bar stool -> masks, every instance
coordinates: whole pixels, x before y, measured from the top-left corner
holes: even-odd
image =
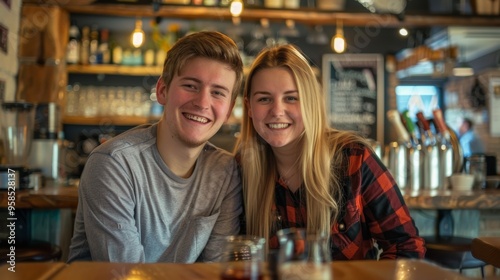
[[[469,238],[454,236],[431,236],[429,237],[423,237],[426,243],[427,252],[426,253],[425,258],[442,266],[451,269],[458,269],[461,274],[463,269],[480,268],[482,278],[484,278],[484,270],[485,262],[474,257],[471,252],[473,239]]]
[[[472,244],[472,255],[476,258],[486,262],[487,263],[496,267],[496,268],[500,268],[500,237],[478,237],[473,239]]]
[[[62,251],[60,247],[56,245],[52,244],[48,242],[32,240],[25,243],[19,244],[15,244],[15,262],[33,262],[56,261],[60,261],[62,255]],[[10,254],[10,244],[8,244],[7,240],[0,240],[0,263],[4,263],[10,261],[10,256],[7,255]]]

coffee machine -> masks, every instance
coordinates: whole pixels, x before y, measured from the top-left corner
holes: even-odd
[[[28,167],[27,161],[31,148],[33,136],[34,114],[34,104],[23,102],[5,102],[0,105],[0,123],[3,146],[3,151],[5,159],[1,162],[0,169],[0,189],[6,190],[11,188],[20,189],[30,188],[30,175],[32,172]]]
[[[63,159],[61,144],[59,137],[61,129],[59,106],[55,103],[38,103],[36,109],[34,123],[34,132],[31,152],[29,158],[30,167],[40,169],[45,181],[55,181],[63,177],[62,166],[61,162]]]

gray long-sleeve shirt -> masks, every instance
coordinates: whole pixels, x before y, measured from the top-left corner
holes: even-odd
[[[242,211],[241,196],[241,181],[234,158],[228,153],[210,144],[206,145],[197,161],[192,175],[186,179],[174,175],[162,160],[156,146],[156,125],[143,125],[122,134],[106,142],[94,150],[89,157],[81,177],[79,192],[79,200],[68,262],[79,260],[86,260],[120,262],[174,262],[191,263],[197,261],[216,261],[221,253],[221,242],[224,236],[239,233],[239,216]]]

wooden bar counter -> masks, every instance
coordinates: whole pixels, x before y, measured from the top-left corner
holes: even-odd
[[[484,190],[458,191],[454,190],[436,190],[402,191],[404,199],[409,208],[420,209],[496,209],[500,209],[500,189],[486,189]]]
[[[69,279],[76,280],[99,279],[146,279],[150,280],[163,279],[175,280],[180,279],[219,279],[219,263],[211,263],[181,264],[165,263],[143,264],[111,263],[96,262],[75,262],[60,269],[55,262],[53,270],[58,269],[56,273],[47,277],[47,268],[37,274],[33,272],[40,268],[38,263],[21,263],[17,265],[15,273],[8,271],[8,265],[1,265],[0,270],[0,279],[42,279],[65,280]],[[421,260],[391,260],[377,261],[368,260],[364,261],[342,261],[332,262],[333,279],[337,280],[358,279],[383,280],[397,279],[402,280],[419,280],[423,279],[430,280],[464,280],[468,279],[454,271],[441,268],[431,263]]]
[[[41,188],[37,190],[16,190],[15,197],[16,199],[15,208],[51,209],[56,209],[67,208],[76,209],[78,202],[78,187],[74,186],[49,185],[49,186]],[[0,207],[6,208],[8,205],[8,191],[0,191]]]
[[[500,209],[500,189],[488,189],[486,190],[462,191],[438,190],[402,191],[405,201],[409,208],[424,209]],[[78,186],[73,186],[50,185],[36,190],[16,190],[16,208],[32,208],[45,209],[68,208],[76,209],[78,202]],[[7,191],[0,191],[0,207],[7,207],[8,203],[8,198]]]
[[[405,201],[410,209],[426,209],[430,210],[447,209],[451,210],[456,209],[466,210],[471,209],[481,210],[482,209],[500,209],[500,189],[491,189],[464,191],[448,190],[419,190],[415,191],[406,189],[402,189],[401,191]],[[47,182],[46,186],[36,190],[16,190],[16,208],[51,209],[58,209],[65,208],[76,209],[78,202],[78,179],[66,185],[59,184],[52,181]],[[6,208],[8,205],[8,194],[7,190],[0,190],[0,208]]]

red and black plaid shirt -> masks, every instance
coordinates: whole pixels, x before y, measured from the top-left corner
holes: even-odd
[[[382,252],[379,259],[393,259],[401,257],[412,258],[423,258],[425,253],[424,240],[418,236],[418,231],[406,205],[399,189],[389,171],[371,151],[359,145],[354,145],[344,151],[348,154],[349,166],[348,172],[343,181],[343,195],[345,202],[340,212],[339,221],[331,226],[331,234],[330,245],[332,260],[371,259],[377,259],[378,251],[374,246],[375,241]],[[293,194],[286,186],[285,182],[277,181],[275,189],[275,210],[277,212],[277,229],[293,227],[306,228],[306,203],[304,198],[306,194],[303,185]],[[279,247],[277,236],[273,233],[270,239],[270,248],[275,249]]]

